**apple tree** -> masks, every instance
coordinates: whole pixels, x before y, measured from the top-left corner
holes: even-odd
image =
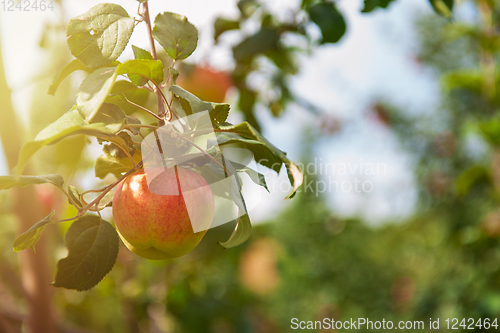
[[[204,111],[208,112],[219,146],[230,145],[243,146],[252,151],[258,163],[279,172],[282,166],[286,167],[293,190],[288,197],[292,197],[302,181],[301,171],[283,152],[269,142],[248,121],[235,125],[226,122],[231,107],[227,104],[205,102],[176,84],[178,73],[176,63],[189,57],[196,48],[199,32],[185,17],[171,12],[159,13],[152,23],[147,2],[140,2],[138,16],[133,18],[119,5],[108,3],[98,5],[70,21],[67,28],[68,46],[75,59],[68,64],[55,79],[49,90],[49,94],[54,94],[60,84],[74,71],[86,71],[88,75],[81,84],[73,107],[22,147],[14,175],[0,178],[1,189],[7,189],[17,186],[50,183],[60,190],[77,210],[77,214],[69,220],[74,221],[66,234],[67,257],[59,261],[54,286],[80,290],[92,288],[112,269],[118,253],[119,237],[113,225],[101,218],[100,212],[111,205],[110,192],[121,182],[145,166],[140,146],[144,137],[172,121]],[[95,176],[101,179],[112,173],[117,180],[102,188],[83,190],[65,183],[61,176],[54,174],[34,176],[22,174],[24,167],[32,155],[45,146],[55,144],[66,138],[77,135],[94,136],[103,147],[103,153],[95,163]],[[259,185],[266,186],[262,175],[241,165],[234,165],[220,155],[220,151],[210,151],[208,147],[200,147],[194,142],[199,133],[194,130],[188,133],[171,133],[180,144],[196,150],[186,149],[175,157],[195,161],[195,168],[202,173],[204,167],[211,174],[234,175],[238,181],[230,184],[228,190],[240,209],[245,211],[245,203],[241,196],[238,172],[251,172]],[[21,235],[14,242],[14,251],[20,251],[29,248],[33,250],[47,224],[68,221],[52,219],[52,212]],[[136,24],[146,24],[152,52],[132,46],[136,58],[121,62],[116,61],[126,47]],[[248,214],[241,214],[231,237],[220,245],[229,248],[239,245],[249,237],[251,227]],[[143,105],[150,95],[156,95],[157,107],[152,111]],[[168,56],[168,60],[158,60],[155,39]],[[86,198],[91,192],[98,195],[92,200]],[[151,118],[138,117],[139,112]],[[150,217],[145,212],[142,218],[146,220]],[[223,166],[217,159],[224,161]],[[190,165],[183,168],[194,168]]]

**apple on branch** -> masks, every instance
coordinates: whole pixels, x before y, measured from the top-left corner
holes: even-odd
[[[117,187],[113,201],[113,215],[116,228],[124,244],[134,253],[145,258],[159,260],[183,256],[195,248],[202,239],[213,220],[215,208],[213,194],[205,179],[198,173],[190,169],[177,167],[171,168],[150,170],[146,172],[155,174],[155,178],[148,184],[147,178],[144,169],[140,169],[123,180]],[[193,224],[205,226],[199,232],[193,233]],[[176,192],[178,195],[169,195]]]

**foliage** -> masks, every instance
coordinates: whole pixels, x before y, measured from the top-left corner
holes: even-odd
[[[54,286],[86,291],[96,285],[113,267],[118,251],[118,237],[114,228],[99,216],[85,215],[88,210],[98,212],[109,205],[100,202],[119,182],[143,165],[137,143],[149,131],[159,128],[172,119],[208,111],[220,145],[241,144],[253,152],[258,162],[268,167],[279,165],[271,168],[278,173],[284,164],[294,189],[288,197],[292,197],[302,182],[302,175],[297,166],[246,122],[236,126],[226,122],[231,107],[226,104],[205,102],[175,84],[176,71],[174,67],[175,61],[187,58],[195,50],[198,39],[198,31],[184,16],[168,12],[158,14],[151,28],[147,1],[140,6],[144,9],[139,14],[139,20],[131,17],[121,6],[114,4],[99,4],[69,22],[67,30],[68,46],[73,56],[77,58],[69,63],[54,80],[48,91],[53,96],[63,80],[76,70],[85,70],[88,74],[79,87],[74,107],[40,132],[34,139],[23,146],[20,153],[15,177],[2,177],[2,189],[50,182],[58,187],[77,211],[75,219],[66,236],[66,245],[69,252],[68,257],[59,261]],[[95,175],[101,179],[111,174],[117,177],[116,181],[100,190],[80,191],[73,186],[64,187],[64,180],[58,175],[38,176],[20,176],[30,157],[45,146],[55,144],[68,137],[81,134],[96,137],[103,146],[103,155],[98,158],[95,165]],[[172,65],[158,59],[153,44],[151,53],[132,45],[135,59],[120,62],[116,61],[127,45],[136,24],[144,21],[153,38],[157,40],[170,58]],[[227,248],[236,246],[248,239],[251,227],[240,185],[231,188],[230,195],[243,213],[228,241],[220,243]],[[13,244],[16,251],[29,247],[33,250],[45,226],[52,222],[51,214],[20,236]],[[231,162],[222,158],[225,164],[224,171],[237,177],[239,184],[239,172],[248,172],[259,185],[265,185],[262,175],[241,166],[236,169]],[[147,109],[144,104],[150,94],[156,94],[159,100],[156,112]],[[156,118],[157,124],[144,123],[134,114],[143,111]],[[213,157],[207,152],[211,147],[207,147],[201,152],[209,157],[197,164],[198,169],[209,168],[208,163]],[[183,141],[195,147],[199,147],[193,142],[197,136],[204,134],[193,131],[192,135]],[[85,200],[84,194],[97,191],[98,196],[88,204]]]
[[[317,46],[340,42],[349,28],[343,14],[334,1],[320,0],[302,0],[300,8],[292,12],[286,20],[280,20],[277,15],[271,12],[264,1],[248,0],[239,0],[238,5],[240,16],[236,19],[231,19],[220,17],[214,22],[214,41],[219,43],[225,32],[237,30],[249,22],[256,22],[261,28],[253,35],[242,35],[239,42],[233,47],[233,56],[235,63],[235,67],[232,73],[233,82],[239,93],[237,106],[251,125],[260,131],[260,125],[255,113],[257,104],[262,104],[273,116],[278,117],[286,110],[288,104],[297,104],[307,111],[314,112],[309,103],[305,103],[289,86],[289,79],[298,73],[299,55],[313,52]],[[454,0],[428,0],[437,13],[449,19],[452,15]],[[367,14],[372,12],[378,8],[388,8],[395,0],[364,0],[364,5],[360,12]],[[257,73],[265,76],[270,86],[261,90],[248,85],[248,78]],[[314,38],[309,28],[314,25],[321,31],[322,38],[318,40]],[[291,44],[286,41],[290,35],[301,42]],[[262,70],[263,62],[267,66],[264,74]],[[268,94],[270,89],[274,94]]]
[[[175,84],[176,71],[170,59],[154,60],[153,53],[133,46],[135,59],[118,63],[112,54],[96,57],[110,62],[98,67],[85,66],[83,60],[75,59],[54,79],[50,94],[66,93],[64,80],[75,71],[83,71],[89,81],[79,89],[76,105],[41,132],[22,149],[17,171],[20,175],[23,166],[39,150],[51,157],[53,164],[38,163],[42,176],[0,176],[0,189],[31,185],[53,185],[61,190],[71,205],[47,216],[16,239],[14,250],[33,249],[45,228],[51,253],[60,254],[64,231],[68,254],[58,265],[54,285],[77,290],[86,290],[100,283],[83,294],[58,290],[53,300],[60,317],[81,327],[104,332],[143,332],[154,331],[191,332],[280,332],[289,330],[292,317],[314,320],[325,318],[346,319],[360,317],[391,320],[425,320],[438,317],[475,318],[496,318],[500,312],[500,296],[498,292],[500,219],[497,211],[499,196],[498,80],[494,68],[498,53],[495,7],[488,1],[477,7],[483,18],[493,18],[493,22],[478,20],[467,25],[433,17],[422,18],[417,27],[422,40],[418,60],[423,67],[430,68],[442,79],[442,106],[430,116],[413,116],[388,103],[377,102],[378,111],[384,114],[388,131],[398,136],[400,142],[416,161],[415,172],[419,182],[420,198],[415,216],[398,224],[369,227],[363,220],[338,218],[321,199],[298,192],[291,207],[270,224],[253,226],[252,239],[246,242],[252,225],[244,214],[234,229],[227,225],[213,230],[195,250],[182,259],[157,263],[142,260],[121,249],[112,225],[93,214],[77,215],[90,206],[84,201],[88,191],[66,184],[60,176],[51,174],[58,163],[51,150],[69,144],[69,151],[79,151],[77,139],[92,137],[102,143],[102,155],[85,168],[93,168],[97,177],[107,182],[114,177],[118,179],[141,163],[140,136],[158,124],[143,108],[157,115],[160,110],[151,100],[157,100],[154,91],[158,86],[173,99],[172,111],[188,115],[208,109],[221,144],[237,144],[253,150],[256,156],[289,165],[290,182],[297,188],[301,177],[283,152],[266,140],[257,130],[259,124],[253,111],[256,103],[263,103],[278,117],[290,102],[301,103],[287,87],[286,80],[297,72],[296,57],[302,51],[284,45],[284,34],[293,33],[310,39],[301,27],[318,22],[322,40],[310,41],[311,48],[342,32],[309,14],[319,8],[325,9],[325,16],[343,15],[333,2],[304,1],[300,10],[307,18],[296,25],[297,32],[283,28],[291,22],[279,22],[260,2],[239,1],[241,19],[217,19],[215,40],[221,40],[226,31],[239,29],[248,20],[257,20],[262,26],[257,34],[244,37],[233,54],[237,60],[233,78],[239,92],[239,108],[246,111],[247,122],[236,125],[226,123],[230,105],[203,101]],[[279,99],[270,101],[246,85],[248,76],[257,70],[263,57],[273,63],[278,77],[269,79],[280,91]],[[17,268],[17,260],[11,259],[4,244],[2,249],[0,279],[7,290],[4,294],[24,297],[17,280],[8,274]],[[3,228],[0,232],[1,239],[14,239],[16,220],[6,213],[10,197],[0,199]],[[262,174],[232,162],[227,172],[246,172],[259,186],[268,187]],[[362,11],[367,13],[389,7],[394,1],[365,1]],[[437,11],[447,18],[453,7],[449,1],[429,1]],[[183,57],[182,50],[169,44],[166,31],[161,36],[174,57]],[[96,38],[98,45],[114,27],[109,23]],[[113,6],[117,19],[128,23],[128,16]],[[100,209],[107,205],[107,196],[94,203],[92,209]],[[215,243],[229,237],[225,247],[240,245],[228,251]],[[162,120],[169,117],[168,107]],[[190,23],[181,17],[180,24]],[[89,260],[97,255],[100,261]]]

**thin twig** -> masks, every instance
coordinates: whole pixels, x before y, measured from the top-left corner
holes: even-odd
[[[127,150],[128,149],[126,149],[119,145],[115,143],[115,145],[119,147],[126,155],[129,159],[134,169],[137,170],[136,165],[136,163],[132,156]]]
[[[93,206],[99,203],[105,195],[121,182],[124,179],[136,171],[136,170],[132,168],[118,179],[118,180],[109,185],[105,187],[101,194],[91,202],[79,209],[79,211],[78,216],[81,216]],[[141,161],[136,165],[138,169],[143,166],[143,161]]]
[[[124,94],[120,93],[121,94],[110,95],[113,96],[118,95],[122,96],[127,103],[133,106],[138,108],[143,111],[144,111],[149,114],[156,118],[158,120],[162,120],[162,118],[161,118],[153,112],[144,107],[133,102],[126,98],[126,97]]]
[[[128,124],[123,126],[126,128],[148,128],[153,129],[155,130],[159,128],[158,126],[142,124]]]
[[[158,60],[157,54],[155,46],[154,39],[152,33],[152,27],[150,17],[148,2],[147,1],[143,3],[143,7],[144,11],[142,15],[145,21],[147,27],[148,37],[150,43],[151,51],[152,55],[155,60]],[[165,124],[164,117],[165,119],[165,108],[163,102],[164,97],[162,93],[160,88],[156,84],[156,90],[158,106],[158,115],[161,119],[158,123],[160,127]]]

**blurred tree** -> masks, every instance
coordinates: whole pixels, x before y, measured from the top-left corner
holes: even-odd
[[[374,104],[377,115],[419,161],[415,171],[419,177],[420,200],[416,215],[398,225],[369,227],[361,220],[336,218],[324,201],[310,193],[299,193],[296,203],[270,224],[256,227],[251,242],[226,252],[213,244],[232,233],[227,225],[211,231],[196,250],[179,260],[155,263],[137,258],[121,250],[116,267],[95,289],[85,293],[57,290],[53,298],[56,318],[65,322],[58,331],[77,331],[82,328],[100,332],[281,332],[289,329],[290,319],[296,317],[308,320],[364,318],[394,320],[426,320],[430,317],[495,318],[500,314],[498,231],[500,227],[498,208],[500,121],[496,113],[499,103],[495,62],[498,57],[496,7],[489,1],[476,1],[480,15],[473,25],[449,23],[435,17],[425,17],[417,24],[422,40],[419,61],[443,78],[443,105],[432,117],[410,116],[390,104],[378,101]],[[258,1],[238,1],[240,16],[237,20],[218,19],[215,23],[215,40],[226,31],[238,29],[248,20],[257,20],[260,29],[254,34],[245,37],[232,49],[236,64],[231,80],[239,92],[239,107],[249,121],[258,126],[254,111],[255,103],[263,103],[277,117],[292,102],[305,104],[288,89],[287,79],[299,71],[294,59],[298,53],[311,51],[315,45],[338,41],[348,27],[334,2],[305,1],[289,21],[281,22]],[[1,254],[0,296],[7,295],[16,303],[26,297],[30,315],[32,331],[50,332],[50,309],[46,281],[41,276],[22,269],[23,287],[9,271],[17,265]],[[45,151],[33,164],[43,172],[56,170],[69,178],[77,171],[91,167],[81,156],[85,139],[77,137]],[[30,128],[33,134],[62,114],[72,104],[63,96],[74,95],[71,85],[61,86],[57,100],[41,97],[49,81],[40,81],[34,98]],[[15,166],[22,130],[13,111],[4,75],[0,71],[0,89],[3,118],[0,129],[10,167]],[[272,75],[266,77],[275,94],[268,96],[248,84],[248,76],[270,65]],[[67,53],[61,52],[60,43],[52,42],[49,33],[43,43],[54,56],[47,75],[57,73],[57,64],[68,62]],[[20,216],[37,212],[35,194],[28,187],[26,197],[4,199],[23,202],[14,212]],[[24,318],[0,312],[0,330],[17,332]],[[363,13],[388,6],[393,2],[364,0]],[[316,24],[322,32],[321,40],[312,41],[304,29],[306,24]],[[301,37],[307,46],[299,48],[286,44],[284,36],[290,33]],[[62,236],[56,231],[48,247],[54,251],[62,250]],[[430,1],[446,17],[451,1]],[[28,254],[37,265],[43,264],[43,246],[38,245],[38,255]],[[1,240],[12,239],[17,230],[1,229]],[[37,219],[29,215],[21,226],[24,231]],[[7,205],[1,209],[3,220],[13,219]],[[74,216],[74,211],[66,208],[59,218]],[[484,153],[470,142],[479,138]],[[1,252],[10,251],[10,242],[5,241]],[[55,39],[61,41],[61,30],[54,29]],[[25,290],[30,278],[37,288]],[[37,109],[52,111],[42,116]],[[42,303],[36,303],[35,297],[42,297]]]

